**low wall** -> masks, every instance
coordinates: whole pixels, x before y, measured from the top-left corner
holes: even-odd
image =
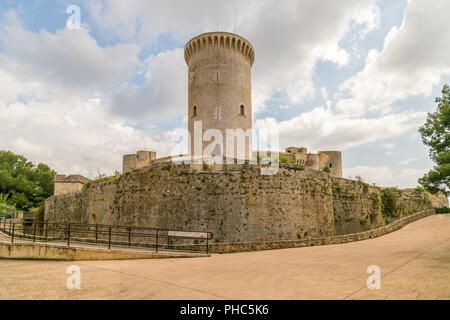
[[[382,236],[400,229],[412,222],[435,214],[435,210],[427,210],[402,218],[382,227],[364,232],[337,236],[294,241],[255,242],[249,243],[221,244],[211,244],[209,250],[213,253],[230,253],[279,249],[293,248],[314,246],[321,245],[325,245],[340,244],[350,242],[365,240]]]
[[[123,250],[89,249],[91,248],[75,247],[67,247],[59,245],[36,243],[14,243],[0,242],[0,259],[26,259],[49,260],[79,261],[98,260],[120,260],[143,259],[155,259],[178,258],[195,257],[206,256],[203,254],[194,255],[163,253],[139,252],[134,252]]]

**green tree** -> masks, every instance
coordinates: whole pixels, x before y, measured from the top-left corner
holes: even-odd
[[[15,206],[8,204],[7,201],[9,197],[8,195],[0,193],[0,216],[4,216],[5,214],[16,210]]]
[[[424,144],[430,147],[430,157],[436,164],[434,168],[421,178],[418,183],[431,193],[436,193],[440,191],[448,194],[450,190],[450,103],[450,85],[445,85],[442,90],[442,97],[436,98],[437,107],[437,111],[433,113],[429,113],[426,123],[419,129]]]
[[[0,151],[0,194],[7,198],[7,204],[14,206],[18,209],[27,211],[34,207],[42,206],[45,200],[53,194],[54,187],[53,180],[55,172],[46,165],[42,164],[35,165],[24,157],[13,153],[9,151]]]

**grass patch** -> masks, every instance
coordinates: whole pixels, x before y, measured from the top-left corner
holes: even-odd
[[[331,170],[329,166],[325,166],[320,170],[326,173],[331,173]]]
[[[97,179],[93,181],[92,180],[92,184],[96,184],[103,183],[113,182],[119,180],[119,177],[113,176],[109,177],[105,177]],[[89,188],[91,184],[91,182],[88,182],[85,186],[85,188]]]
[[[296,163],[296,161],[295,160],[290,158],[286,156],[281,156],[279,159],[280,163]]]

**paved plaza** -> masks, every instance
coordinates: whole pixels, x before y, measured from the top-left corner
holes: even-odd
[[[396,232],[371,240],[336,245],[219,255],[201,258],[149,260],[61,262],[56,261],[0,260],[0,299],[450,299],[450,215],[434,215],[412,223]],[[376,265],[381,268],[381,289],[370,290],[366,288],[367,266]],[[66,282],[69,276],[66,272],[70,265],[79,265],[81,272],[81,289],[67,289]]]

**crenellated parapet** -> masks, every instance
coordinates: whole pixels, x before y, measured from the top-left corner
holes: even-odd
[[[124,155],[123,158],[123,166],[122,173],[126,173],[131,171],[134,169],[138,169],[149,166],[156,160],[156,152],[150,151],[137,151],[137,153],[136,154],[132,154]]]
[[[228,49],[237,53],[240,53],[248,62],[252,66],[255,59],[255,51],[253,47],[249,41],[242,37],[232,33],[222,32],[209,32],[197,36],[192,39],[186,44],[184,52],[186,62],[189,66],[191,58],[198,54],[202,50],[216,47],[222,49]]]

